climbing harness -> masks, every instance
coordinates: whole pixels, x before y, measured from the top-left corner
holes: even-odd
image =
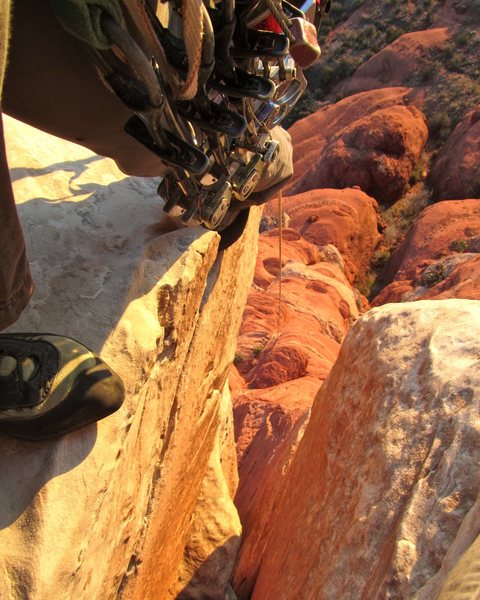
[[[149,0],[51,0],[64,27],[87,43],[99,72],[107,85],[132,112],[132,116],[125,125],[125,131],[157,156],[168,167],[158,187],[158,194],[166,200],[164,210],[187,226],[201,225],[222,234],[222,247],[228,246],[241,234],[248,215],[248,199],[260,180],[264,169],[276,160],[279,150],[277,141],[272,138],[271,129],[280,124],[305,90],[306,82],[302,70],[315,62],[320,55],[317,33],[321,18],[328,8],[329,0],[311,0],[292,2],[277,0],[175,0],[159,3],[168,15],[168,24],[158,17]]]

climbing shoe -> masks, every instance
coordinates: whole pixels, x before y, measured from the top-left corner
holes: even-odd
[[[29,441],[40,441],[59,436],[99,420],[111,414],[121,406],[124,398],[124,388],[121,380],[106,364],[83,345],[72,339],[53,334],[0,334],[0,434]]]

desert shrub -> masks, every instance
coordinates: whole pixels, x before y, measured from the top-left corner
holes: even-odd
[[[428,287],[432,287],[441,281],[445,279],[446,275],[446,271],[444,265],[440,263],[436,263],[426,268],[421,277],[421,284]]]
[[[445,141],[452,129],[452,125],[451,120],[447,112],[443,111],[439,111],[433,115],[428,121],[428,127],[430,136],[433,140],[440,141]]]
[[[480,198],[480,172],[478,172],[474,178],[472,180],[469,187],[469,195],[473,198]]]
[[[451,243],[450,248],[452,250],[455,252],[461,253],[465,252],[468,246],[467,242],[464,240],[456,240]]]
[[[471,38],[471,32],[466,31],[462,31],[456,35],[454,39],[455,44],[462,47],[467,45],[469,42]]]
[[[359,58],[352,56],[345,56],[338,62],[334,70],[334,74],[333,81],[338,82],[353,74],[363,61]]]
[[[423,174],[423,168],[422,166],[417,164],[412,170],[409,180],[409,184],[412,186],[418,183],[424,179]]]
[[[334,22],[336,24],[347,19],[351,14],[363,4],[363,0],[343,0],[334,2],[333,1],[329,16]]]
[[[396,40],[398,38],[405,33],[404,29],[394,25],[388,25],[385,31],[385,40],[387,44],[389,44]]]
[[[379,270],[383,268],[388,261],[391,255],[390,250],[383,249],[375,252],[371,261],[371,265],[375,270]]]
[[[235,354],[233,363],[236,365],[239,364],[245,360],[245,359],[244,355],[238,352]]]

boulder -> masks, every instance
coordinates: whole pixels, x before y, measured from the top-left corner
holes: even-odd
[[[333,260],[341,265],[343,258],[345,273],[349,282],[353,283],[361,279],[366,273],[372,254],[381,238],[378,229],[378,206],[375,200],[358,189],[318,189],[285,198],[282,205],[289,218],[289,227],[297,232],[309,242],[317,246],[321,252],[326,253],[325,246],[334,245],[341,255],[341,259],[330,257],[328,261]],[[275,210],[275,203],[269,203],[265,209],[266,215]]]
[[[453,28],[453,26],[470,26],[480,24],[480,0],[474,0],[469,1],[465,0],[446,0],[435,21],[435,24],[447,26]]]
[[[431,172],[431,179],[433,187],[434,198],[438,200],[474,198],[480,198],[480,106],[469,112],[466,116],[456,127],[449,137],[434,163]]]
[[[1,486],[0,583],[2,599],[100,598],[167,599],[182,594],[184,598],[224,598],[239,541],[240,525],[232,499],[237,485],[231,401],[225,387],[228,369],[234,355],[236,338],[254,269],[260,212],[255,208],[242,238],[226,252],[218,253],[218,235],[198,228],[161,233],[162,203],[155,192],[158,181],[124,177],[111,161],[6,118],[5,125],[10,165],[36,286],[30,305],[12,329],[19,331],[51,331],[75,337],[97,352],[121,375],[127,391],[124,406],[108,419],[57,439],[35,444],[0,437]]]
[[[414,166],[418,160],[426,142],[428,133],[424,115],[414,106],[406,105],[408,88],[395,88],[361,93],[344,99],[334,105],[330,105],[294,124],[290,130],[296,150],[294,160],[294,175],[285,192],[290,195],[318,188],[342,188],[358,186],[366,193],[385,203],[390,203],[398,199],[404,192]]]
[[[427,140],[428,133],[424,116],[416,107],[412,106],[396,106],[377,110],[353,123],[332,139],[325,149],[321,167],[318,173],[317,187],[335,187],[340,188],[358,186],[366,193],[383,203],[392,203],[402,196],[409,181],[413,169],[418,160]]]
[[[356,70],[352,77],[348,78],[338,86],[337,92],[345,96],[379,88],[398,86],[404,85],[411,80],[412,75],[418,68],[422,61],[432,50],[445,44],[451,38],[451,33],[447,27],[440,27],[432,29],[412,32],[402,35],[378,52]]]
[[[421,298],[464,298],[475,299],[480,297],[479,287],[475,284],[480,279],[478,256],[480,249],[480,201],[473,199],[440,202],[424,209],[411,227],[402,243],[393,254],[382,274],[382,281],[389,283],[372,302],[376,306],[390,302],[413,300]]]
[[[283,493],[277,504],[251,599],[301,598],[307,600],[338,598],[419,598],[433,600],[464,552],[474,543],[480,527],[480,477],[478,471],[480,388],[478,341],[480,334],[480,302],[471,300],[442,300],[390,305],[371,310],[356,322],[344,343],[338,359],[312,406],[312,415],[286,477]]]

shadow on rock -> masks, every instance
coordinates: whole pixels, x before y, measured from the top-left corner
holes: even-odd
[[[230,585],[231,572],[233,564],[232,557],[237,554],[241,539],[239,536],[233,536],[222,546],[216,550],[205,560],[199,564],[198,568],[189,582],[180,592],[176,597],[176,600],[235,600],[236,597]]]
[[[26,510],[34,504],[42,504],[42,489],[48,481],[74,468],[84,461],[94,447],[97,437],[97,424],[92,424],[79,431],[63,436],[57,440],[34,443],[13,440],[0,435],[0,477],[3,483],[0,487],[0,529],[8,527],[19,519],[29,519],[36,511]],[[31,526],[32,536],[37,528]]]

